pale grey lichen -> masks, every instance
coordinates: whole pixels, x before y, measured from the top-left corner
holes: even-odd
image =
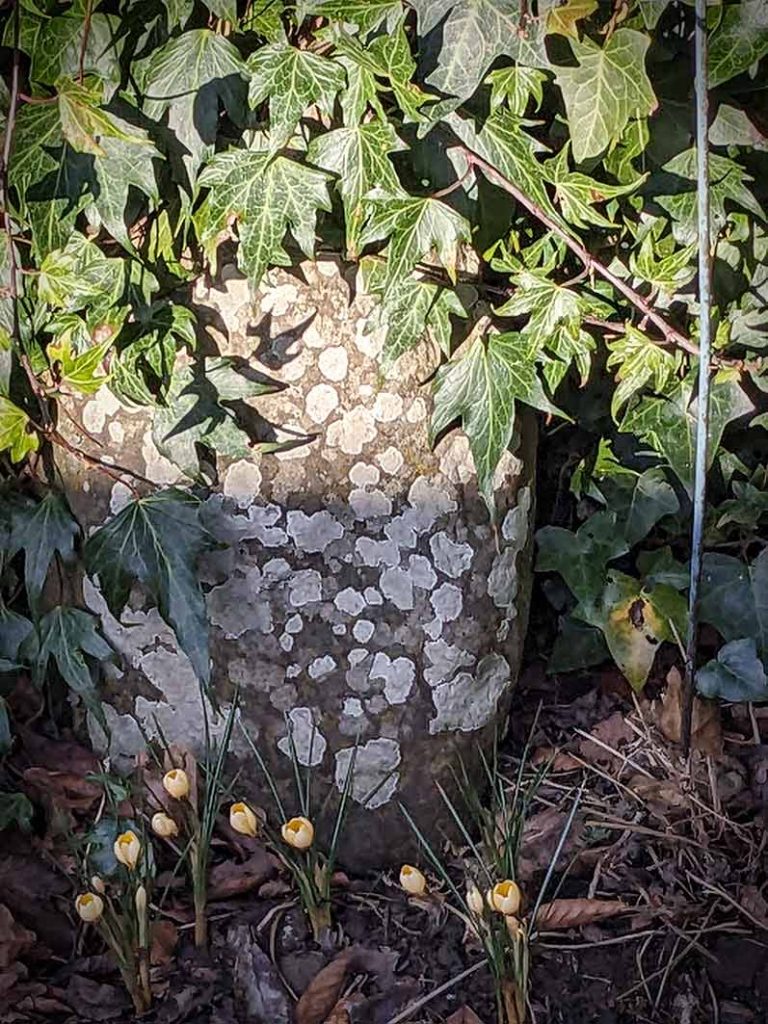
[[[355,544],[355,552],[364,565],[375,567],[382,565],[394,567],[399,566],[400,556],[398,545],[392,540],[382,541],[367,537],[359,537]]]
[[[510,678],[509,666],[505,658],[497,654],[490,654],[483,658],[478,666],[476,677],[464,671],[451,680],[440,684],[433,689],[432,693],[436,714],[429,724],[430,735],[450,730],[466,732],[477,730],[490,721],[495,714],[499,698],[509,684]]]
[[[262,482],[262,475],[258,464],[251,460],[241,460],[232,464],[228,469],[224,478],[223,492],[226,497],[231,498],[241,509],[251,505],[261,490]]]
[[[372,621],[364,619],[359,619],[354,625],[352,630],[355,640],[362,644],[367,643],[373,635],[375,627]]]
[[[388,803],[397,789],[399,781],[399,773],[395,770],[401,762],[400,744],[395,740],[382,737],[357,746],[354,762],[354,773],[351,780],[351,795],[354,800],[369,809],[374,809]],[[335,781],[339,791],[344,792],[356,747],[349,747],[339,750],[336,755]]]
[[[368,678],[373,682],[380,680],[384,681],[384,697],[389,705],[403,704],[412,690],[415,678],[415,665],[410,659],[403,657],[398,657],[393,660],[384,652],[379,651],[375,655]]]
[[[340,611],[353,616],[359,615],[365,606],[366,602],[362,595],[357,591],[350,587],[346,587],[338,593],[334,599],[335,607]]]
[[[328,384],[322,383],[313,387],[308,393],[306,399],[306,408],[308,416],[315,424],[322,424],[338,406],[339,402],[338,394],[335,388]]]
[[[368,606],[379,606],[383,604],[383,597],[378,589],[371,587],[366,587],[363,595]]]
[[[298,570],[288,581],[290,604],[294,607],[302,607],[310,603],[320,601],[322,596],[322,578],[316,570]]]
[[[336,662],[334,658],[329,655],[325,655],[313,659],[308,668],[308,675],[314,680],[319,680],[333,672],[336,667]]]
[[[321,372],[327,379],[337,383],[344,381],[348,372],[348,355],[344,346],[337,345],[324,348],[318,358],[318,366]]]
[[[399,568],[388,568],[382,572],[379,582],[379,586],[383,595],[402,610],[411,610],[414,606],[413,583],[407,572]]]
[[[469,652],[442,639],[425,643],[424,651],[430,663],[430,667],[426,668],[424,672],[425,681],[433,687],[447,680],[461,668],[472,666],[476,658]]]
[[[422,555],[411,555],[409,558],[408,571],[415,587],[425,590],[430,591],[437,585],[437,576],[428,558]]]
[[[446,622],[455,620],[461,613],[463,605],[463,598],[462,591],[455,585],[448,583],[444,583],[431,594],[430,599],[435,616]]]
[[[341,524],[327,511],[323,510],[308,516],[303,511],[288,511],[287,516],[287,531],[299,551],[309,553],[322,553],[334,541],[338,540],[343,536],[344,530]]]
[[[315,723],[311,709],[307,707],[294,707],[288,713],[289,729],[290,727],[296,759],[300,764],[306,767],[315,767],[322,762],[327,746],[326,740]],[[292,756],[290,739],[287,734],[279,740],[277,744],[279,750],[288,757]]]
[[[355,488],[350,492],[349,503],[353,510],[356,519],[361,520],[388,517],[392,512],[392,501],[379,489],[366,490],[359,488]]]
[[[450,539],[443,530],[430,537],[430,547],[435,565],[444,574],[456,579],[469,570],[474,552],[470,545],[465,543],[457,543]]]

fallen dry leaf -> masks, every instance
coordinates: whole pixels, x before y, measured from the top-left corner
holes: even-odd
[[[545,808],[527,819],[524,826],[520,860],[518,867],[519,880],[525,882],[529,880],[538,872],[547,868],[555,851],[568,815],[565,811],[560,811],[555,808]],[[582,818],[577,814],[565,843],[561,856],[561,862],[570,857],[581,829]]]
[[[4,904],[0,904],[0,968],[9,968],[17,959],[20,954],[27,950],[34,944],[36,937],[35,933],[25,928],[16,921],[12,913]]]
[[[756,886],[745,886],[741,892],[739,904],[755,919],[768,928],[768,902]]]
[[[616,711],[590,729],[590,734],[607,746],[618,751],[627,743],[635,738],[635,733],[625,720],[620,711]],[[579,753],[582,758],[592,763],[601,763],[606,764],[619,763],[618,759],[608,750],[600,744],[584,737],[579,744]]]
[[[295,1014],[296,1024],[324,1024],[338,1002],[344,982],[354,960],[354,950],[348,949],[342,952],[330,963],[320,970],[302,995],[296,1007]]]
[[[551,774],[572,772],[584,766],[574,756],[563,750],[550,746],[544,746],[536,749],[533,754],[531,760],[532,765],[536,767],[547,764]]]
[[[584,926],[625,913],[629,908],[622,901],[614,901],[583,898],[579,899],[557,899],[541,905],[536,918],[537,928],[542,931],[560,930]]]
[[[628,787],[641,799],[646,802],[654,813],[663,818],[672,812],[684,813],[689,807],[689,800],[678,783],[671,779],[661,779],[649,778],[645,775],[635,774],[627,783]]]
[[[702,700],[696,696],[694,703],[691,736],[691,744],[694,749],[716,757],[722,753],[723,743],[719,706],[715,703]],[[683,708],[683,681],[678,668],[672,667],[667,675],[667,686],[660,705],[655,710],[657,725],[664,736],[673,743],[681,743]]]
[[[178,941],[178,929],[172,921],[165,919],[151,923],[151,931],[150,962],[152,966],[166,966],[172,961],[174,952]]]
[[[450,1017],[445,1020],[444,1024],[482,1024],[481,1020],[473,1010],[467,1006],[463,1006],[452,1014]]]
[[[276,874],[278,864],[273,856],[268,853],[264,847],[258,847],[246,860],[240,863],[233,860],[228,860],[214,866],[209,875],[209,898],[219,900],[234,897],[260,888],[265,882]]]
[[[43,767],[30,767],[23,772],[23,779],[26,786],[35,790],[40,797],[49,800],[62,809],[87,811],[97,804],[102,794],[101,788],[78,773],[70,771],[52,771]]]

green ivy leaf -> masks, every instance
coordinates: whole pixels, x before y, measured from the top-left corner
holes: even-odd
[[[543,411],[558,413],[546,397],[536,374],[535,362],[530,353],[528,343],[519,334],[505,333],[476,339],[465,353],[440,370],[435,380],[435,402],[430,431],[432,440],[456,420],[460,420],[470,446],[478,478],[478,487],[490,511],[494,513],[494,475],[501,458],[511,441],[515,422],[515,403],[519,400]]]
[[[466,219],[441,200],[428,197],[399,196],[369,200],[370,215],[360,239],[360,245],[364,246],[383,239],[390,239],[384,254],[387,258],[387,272],[383,289],[393,286],[407,277],[420,261],[427,258],[434,252],[451,279],[455,282],[460,243],[470,241],[470,227]]]
[[[536,571],[558,572],[579,602],[588,605],[596,602],[604,587],[607,564],[627,552],[629,548],[621,530],[617,528],[616,514],[608,510],[594,513],[575,533],[559,527],[545,526],[536,533],[538,552]]]
[[[39,436],[26,413],[5,396],[0,395],[0,451],[8,451],[12,461],[16,463],[20,462],[29,454],[38,449],[40,441]]]
[[[150,200],[150,209],[160,204],[160,195],[155,175],[154,161],[163,159],[146,134],[133,128],[131,140],[115,137],[101,137],[100,142],[101,153],[95,157],[94,166],[99,193],[92,202],[100,221],[112,237],[131,253],[136,249],[131,241],[125,218],[130,189],[135,188]],[[117,118],[112,119],[118,125],[126,123]]]
[[[403,10],[401,0],[318,0],[309,6],[309,13],[355,25],[363,36],[369,35],[383,24],[389,32],[393,32],[402,18]]]
[[[618,384],[612,397],[611,414],[616,421],[619,412],[630,398],[649,385],[656,393],[664,394],[676,375],[681,363],[680,353],[669,350],[655,343],[639,330],[627,322],[624,334],[608,344],[609,354],[607,365],[608,369],[618,366],[617,380]]]
[[[118,357],[112,363],[111,389],[138,405],[151,405],[158,401],[165,402],[179,345],[187,345],[190,351],[196,349],[195,314],[186,307],[171,303],[155,303],[139,316],[136,323],[127,324],[117,341]]]
[[[647,536],[658,522],[666,516],[676,514],[680,508],[679,501],[673,488],[667,480],[664,470],[660,467],[652,467],[639,474],[613,473],[601,482],[602,495],[608,506],[617,515],[617,524],[629,546],[633,547]]]
[[[734,146],[749,147],[762,151],[768,150],[768,137],[759,130],[750,119],[745,111],[722,102],[718,107],[716,117],[709,130],[709,138],[711,145],[727,147]]]
[[[555,186],[555,199],[561,210],[563,217],[573,226],[586,230],[591,225],[612,229],[618,227],[614,222],[594,208],[597,204],[632,193],[645,180],[646,174],[628,184],[608,185],[580,172],[571,171],[568,166],[568,145],[561,149],[557,156],[544,165],[550,182]]]
[[[761,221],[765,221],[765,213],[746,183],[753,180],[740,164],[726,157],[711,153],[709,157],[710,189],[710,219],[714,236],[723,229],[728,217],[726,205],[735,204],[749,211]],[[673,217],[673,233],[678,242],[685,245],[697,244],[698,230],[697,223],[698,211],[696,186],[697,168],[695,147],[677,155],[664,166],[663,170],[682,179],[681,190],[674,194],[655,196],[655,201]]]
[[[538,110],[543,101],[543,84],[547,79],[547,74],[539,70],[521,65],[515,65],[494,70],[486,79],[486,83],[491,85],[491,93],[490,108],[493,113],[500,105],[505,105],[512,116],[523,118],[531,98],[535,101],[535,109]]]
[[[188,493],[172,488],[131,502],[113,519],[93,533],[86,544],[84,554],[88,574],[98,576],[100,587],[113,614],[119,616],[128,601],[131,588],[137,580],[145,586],[163,618],[172,629],[202,683],[207,686],[210,680],[208,633],[205,602],[196,573],[196,563],[200,555],[214,546],[212,539],[199,522],[199,502]]]
[[[763,549],[762,553],[748,566],[741,559],[718,553],[706,553],[703,562],[700,607],[700,620],[714,626],[726,642],[748,637],[752,638],[756,645],[757,652],[764,662],[768,662],[768,549]]]
[[[570,45],[578,64],[575,68],[558,66],[555,70],[566,108],[574,155],[577,162],[599,155],[620,137],[631,117],[646,117],[656,109],[657,101],[645,68],[645,59],[650,40],[648,36],[635,30],[623,27],[616,30],[601,48],[587,37],[580,41],[570,39]]]
[[[764,666],[757,655],[754,638],[743,638],[726,643],[718,652],[716,660],[711,660],[696,672],[696,688],[703,697],[710,699],[718,699],[735,702],[752,701],[761,702],[768,701],[768,677]]]
[[[249,103],[253,108],[269,97],[269,135],[272,149],[279,149],[288,142],[301,118],[309,107],[315,105],[328,116],[332,115],[335,98],[345,84],[345,74],[343,68],[333,60],[285,43],[274,43],[256,50],[247,62],[247,70],[250,76]]]
[[[138,68],[146,101],[143,109],[151,117],[157,117],[168,110],[168,126],[187,152],[184,159],[190,179],[193,183],[200,165],[213,154],[219,123],[219,106],[221,103],[235,122],[242,122],[246,111],[245,66],[236,48],[228,39],[207,29],[195,29],[182,33],[152,53],[143,67]]]
[[[715,87],[748,70],[768,53],[768,8],[763,0],[740,0],[739,3],[724,6],[722,18],[718,29],[713,33],[709,46],[708,75],[710,88]]]
[[[310,145],[307,156],[308,161],[338,175],[338,188],[344,205],[345,215],[347,256],[354,259],[359,251],[359,238],[366,212],[363,201],[375,188],[377,195],[404,196],[404,192],[389,157],[389,153],[407,150],[407,146],[397,135],[390,124],[374,121],[366,124],[342,128],[319,135]]]
[[[629,267],[637,282],[646,282],[670,299],[696,276],[696,266],[691,264],[697,249],[696,243],[677,250],[673,236],[667,234],[661,239],[657,239],[653,232],[648,232],[641,241],[639,249],[630,253]]]
[[[598,0],[566,0],[563,4],[550,7],[547,13],[547,33],[552,34],[560,34],[578,40],[579,36],[578,22],[587,18],[598,8]]]
[[[17,507],[13,513],[10,546],[11,554],[23,550],[25,559],[25,580],[26,590],[32,606],[36,606],[43,589],[51,561],[57,553],[65,563],[73,559],[75,542],[80,534],[80,528],[73,516],[63,495],[50,489],[39,503],[26,503]]]
[[[668,397],[643,399],[627,413],[620,427],[620,431],[634,433],[650,446],[668,462],[690,495],[693,488],[693,475],[696,422],[696,401],[692,399],[692,380],[686,379]],[[726,425],[751,411],[754,406],[733,374],[721,372],[714,380],[711,388],[708,455],[708,468],[713,464]]]
[[[70,312],[88,308],[90,315],[97,318],[106,315],[117,302],[125,287],[125,267],[121,259],[107,257],[97,245],[76,231],[70,238],[65,248],[49,253],[41,264],[38,282],[39,298],[54,308]]]
[[[32,819],[34,812],[33,806],[27,797],[21,793],[11,793],[0,791],[0,833],[14,823],[24,831],[30,831],[32,826]]]
[[[93,615],[77,608],[61,606],[53,609],[41,618],[34,633],[30,634],[22,646],[20,653],[32,665],[33,677],[38,686],[45,680],[50,660],[53,659],[60,674],[72,691],[80,697],[88,709],[106,730],[106,721],[86,655],[101,661],[109,659],[113,654],[112,649],[98,631],[98,621]]]
[[[521,31],[521,9],[518,0],[410,0],[417,13],[419,36],[423,38],[440,24],[442,45],[437,56],[437,65],[427,78],[427,83],[443,93],[463,101],[473,94],[494,60],[504,54],[519,64],[535,67],[549,67],[545,44],[545,25],[543,19],[531,19]]]
[[[75,151],[104,157],[105,152],[100,143],[101,138],[114,138],[137,144],[149,144],[145,136],[139,135],[101,108],[103,89],[100,83],[89,81],[82,85],[68,78],[61,78],[56,83],[59,115],[63,137]]]
[[[0,609],[0,662],[16,665],[19,655],[19,650],[23,642],[33,630],[33,623],[27,618],[2,605]]]
[[[371,315],[367,330],[372,332],[381,328],[386,329],[386,337],[380,357],[382,368],[388,373],[402,354],[414,348],[427,333],[431,334],[445,355],[449,355],[452,329],[451,316],[466,317],[467,313],[456,291],[411,275],[391,287],[385,288],[386,264],[375,258],[363,258],[360,263],[365,290],[378,295],[380,301]]]
[[[93,394],[108,380],[108,376],[104,373],[102,364],[107,353],[113,344],[113,340],[109,338],[100,344],[94,345],[80,354],[73,352],[71,338],[64,337],[58,341],[50,343],[47,347],[47,355],[54,369],[58,384],[66,389],[72,389],[82,394]]]
[[[292,259],[283,246],[288,228],[307,258],[313,258],[317,210],[331,210],[327,175],[282,156],[272,157],[268,152],[237,149],[218,154],[201,174],[199,184],[210,191],[194,216],[199,239],[215,269],[218,240],[232,218],[237,220],[239,237],[238,264],[255,289],[270,265],[291,266]]]
[[[121,82],[120,57],[123,37],[119,30],[121,21],[115,16],[94,12],[89,19],[84,49],[85,20],[81,10],[73,9],[57,17],[38,17],[25,11],[22,16],[20,46],[31,58],[30,76],[33,81],[52,86],[62,77],[74,78],[80,74],[81,62],[84,75],[95,75],[114,88]],[[13,46],[13,19],[9,18],[6,23],[4,42],[6,46]]]

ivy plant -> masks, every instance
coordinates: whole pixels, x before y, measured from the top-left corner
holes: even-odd
[[[96,712],[92,672],[106,652],[90,613],[45,586],[52,570],[78,560],[119,616],[134,580],[143,583],[206,686],[210,675],[204,603],[195,572],[196,557],[210,544],[192,485],[212,485],[218,463],[254,450],[236,403],[265,391],[235,364],[199,353],[187,289],[195,274],[217,272],[222,244],[235,243],[238,266],[254,289],[269,271],[314,256],[319,244],[360,265],[366,290],[378,300],[370,327],[386,327],[381,373],[395,373],[399,357],[431,337],[445,356],[434,382],[433,436],[455,427],[466,431],[490,518],[495,516],[493,478],[522,404],[540,411],[551,431],[571,420],[586,431],[588,443],[569,485],[577,515],[540,530],[538,568],[563,580],[557,600],[564,631],[554,664],[585,665],[610,653],[635,688],[643,687],[661,642],[677,643],[684,632],[697,368],[696,197],[692,56],[693,8],[686,0],[17,0],[3,5],[2,154],[0,276],[0,448],[6,487],[0,531],[4,666],[26,664],[38,681],[57,674]],[[702,612],[724,644],[700,674],[700,688],[710,697],[766,699],[766,483],[768,270],[766,110],[757,83],[766,73],[768,18],[763,0],[732,0],[709,6],[715,322],[710,449],[713,499]],[[56,458],[63,449],[116,480],[124,471],[92,448],[75,449],[58,427],[62,403],[102,388],[151,410],[156,445],[184,473],[190,488],[159,491],[134,476],[132,501],[85,544],[57,484]]]

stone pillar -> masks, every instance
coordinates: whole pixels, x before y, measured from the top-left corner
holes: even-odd
[[[509,706],[508,698],[519,667],[530,590],[532,427],[500,466],[497,482],[501,521],[496,532],[480,499],[466,439],[458,429],[429,447],[430,379],[439,358],[428,342],[401,360],[389,380],[382,376],[377,359],[382,337],[369,331],[370,298],[359,294],[335,261],[304,262],[294,274],[272,270],[253,301],[235,266],[225,266],[213,288],[197,283],[194,298],[207,332],[207,351],[246,358],[251,367],[285,384],[284,391],[248,402],[275,428],[277,438],[310,438],[286,451],[220,464],[220,487],[205,501],[205,522],[222,547],[204,558],[199,568],[207,599],[215,683],[223,703],[240,687],[243,719],[267,759],[289,788],[292,775],[284,716],[292,723],[299,759],[313,766],[318,805],[330,787],[342,788],[354,746],[358,747],[344,862],[356,868],[395,862],[412,850],[411,836],[397,805],[401,800],[433,838],[444,816],[432,781],[448,779],[448,766],[458,753],[476,765],[476,743],[487,746]],[[140,593],[118,622],[108,614],[96,588],[86,583],[86,597],[124,661],[107,686],[106,712],[112,735],[97,737],[118,765],[126,765],[143,743],[138,723],[152,734],[156,717],[169,739],[199,746],[203,731],[198,688],[191,666],[155,610],[143,607]],[[104,388],[79,410],[84,425],[115,459],[161,484],[186,482],[176,467],[161,456],[152,439],[147,410],[128,410]],[[67,468],[70,500],[87,527],[100,523],[128,499],[128,491],[74,462]],[[238,740],[234,755],[243,761],[243,796],[258,800],[253,759]]]

